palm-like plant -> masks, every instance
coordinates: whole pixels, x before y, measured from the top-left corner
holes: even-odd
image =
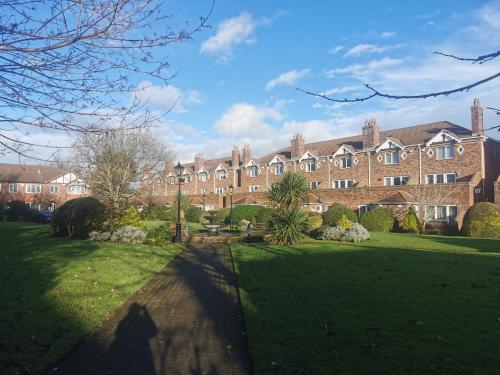
[[[307,224],[308,217],[301,209],[302,202],[307,199],[308,194],[307,179],[302,175],[292,172],[287,172],[279,182],[271,187],[268,193],[268,198],[273,207],[277,209],[275,213],[270,218],[268,227],[272,241],[281,244],[294,244],[302,239],[304,230]]]

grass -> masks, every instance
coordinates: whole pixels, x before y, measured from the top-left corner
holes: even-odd
[[[1,249],[0,254],[0,284],[2,288],[2,307],[0,311],[0,374],[37,373],[46,370],[83,337],[99,327],[110,314],[180,251],[180,247],[172,245],[168,249],[143,245],[127,245],[71,240],[49,236],[49,226],[30,224],[0,222]]]
[[[384,374],[392,373],[499,374],[500,363],[500,240],[453,237],[373,233],[373,240],[358,244],[311,241],[290,247],[252,244],[232,244],[238,282],[252,357],[256,374],[308,374],[357,373]],[[276,370],[270,364],[277,361]]]

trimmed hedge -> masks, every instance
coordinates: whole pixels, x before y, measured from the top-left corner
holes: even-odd
[[[31,208],[22,201],[18,200],[15,200],[9,203],[9,207],[6,211],[8,221],[24,221],[40,223],[47,223],[48,221],[46,217],[42,215],[39,211]]]
[[[105,208],[98,200],[92,197],[85,197],[71,200],[66,202],[60,207],[53,212],[51,224],[55,234],[66,237],[84,239],[88,237],[89,232],[101,229],[105,216]]]
[[[394,226],[395,219],[393,214],[391,210],[386,208],[376,208],[372,210],[365,213],[361,218],[360,222],[367,230],[371,231],[384,232],[388,232],[392,230]]]
[[[327,226],[337,226],[342,219],[343,216],[353,223],[358,222],[358,218],[354,211],[343,205],[338,203],[333,203],[328,209],[322,216],[323,218],[323,224]]]
[[[495,204],[486,202],[481,202],[475,204],[468,209],[464,217],[462,229],[462,233],[464,236],[471,237],[500,238],[500,209]]]

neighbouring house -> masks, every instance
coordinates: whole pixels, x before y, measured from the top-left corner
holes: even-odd
[[[14,164],[0,163],[0,193],[1,201],[5,203],[14,200],[21,200],[31,207],[41,210],[46,209],[52,210],[68,200],[88,195],[88,189],[81,179],[74,174],[57,167],[42,165]]]
[[[242,152],[235,145],[229,157],[205,160],[202,154],[196,155],[194,163],[186,164],[180,191],[197,203],[201,201],[213,208],[228,207],[232,193],[234,202],[249,201],[266,206],[266,193],[271,185],[279,180],[285,171],[294,171],[304,174],[313,193],[305,205],[306,209],[323,212],[333,203],[344,204],[361,214],[375,207],[383,206],[392,209],[400,219],[411,205],[426,221],[457,222],[460,226],[466,210],[476,201],[493,201],[500,198],[498,177],[500,173],[500,142],[484,135],[483,112],[479,100],[475,99],[471,109],[471,127],[466,127],[443,121],[382,131],[374,118],[365,122],[360,135],[311,143],[306,143],[301,134],[294,135],[289,146],[260,157],[253,156],[249,145],[244,146]],[[155,198],[159,201],[169,202],[179,190],[172,162],[167,162],[162,170],[148,172],[144,177],[153,188]],[[233,193],[229,192],[229,186],[233,186]]]

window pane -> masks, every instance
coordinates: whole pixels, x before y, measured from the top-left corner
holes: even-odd
[[[447,182],[450,183],[455,183],[456,181],[456,174],[452,173],[453,174],[447,174]]]
[[[403,178],[402,176],[402,185],[406,185],[408,183],[409,179],[409,178],[408,176],[404,176]]]
[[[387,186],[391,186],[392,184],[392,178],[390,177],[386,177],[384,180],[384,185]]]
[[[348,188],[352,187],[353,181],[352,180],[348,180],[347,183],[347,187],[350,187]]]
[[[435,177],[437,177],[437,183],[444,183],[444,176],[443,174],[439,174]]]
[[[451,222],[455,221],[457,214],[457,206],[450,206],[448,207],[449,211],[448,213],[449,219],[450,223]]]
[[[394,177],[394,185],[401,185],[401,178],[399,177]]]
[[[434,184],[434,175],[427,175],[427,184]]]
[[[434,214],[434,206],[427,206],[425,209],[425,216],[427,220],[433,220],[435,219]]]
[[[450,146],[446,147],[446,156],[448,159],[452,159],[454,156],[454,148],[453,146]]]
[[[445,220],[447,219],[446,206],[437,206],[436,215],[437,220]]]

